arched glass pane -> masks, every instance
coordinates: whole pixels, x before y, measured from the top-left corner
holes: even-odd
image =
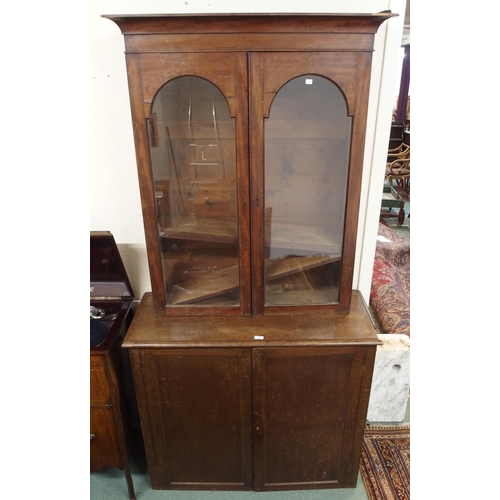
[[[239,301],[238,285],[239,279],[238,258],[236,185],[235,123],[229,112],[228,104],[221,92],[211,83],[201,78],[187,76],[175,79],[164,85],[154,99],[150,124],[150,146],[156,201],[156,211],[162,254],[163,273],[168,306],[203,305],[237,305]]]
[[[347,114],[346,101],[338,87],[328,79],[314,75],[306,75],[291,80],[279,90],[272,103],[269,118],[265,120],[265,305],[294,305],[329,304],[338,302],[340,271],[345,209],[351,127],[351,119]]]

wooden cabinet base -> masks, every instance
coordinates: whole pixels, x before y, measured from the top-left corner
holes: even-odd
[[[354,292],[351,315],[310,315],[293,317],[171,318],[154,316],[152,296],[145,294],[123,344],[130,354],[152,489],[254,490],[258,491],[354,487],[356,483],[376,348],[378,341],[371,319],[358,292]]]

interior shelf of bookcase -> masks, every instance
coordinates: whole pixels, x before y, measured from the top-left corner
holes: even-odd
[[[336,238],[318,227],[301,225],[278,223],[272,223],[270,247],[275,248],[295,250],[337,255],[341,253],[341,237]],[[236,221],[228,218],[200,218],[185,216],[180,218],[176,225],[170,228],[163,228],[160,233],[161,239],[174,239],[211,242],[231,244],[237,244],[238,239]]]
[[[181,282],[173,287],[168,300],[169,305],[180,305],[196,303],[206,299],[219,296],[237,289],[239,283],[238,266],[231,266],[208,274],[203,276],[185,280]],[[268,281],[303,272],[317,267],[326,265],[340,260],[340,255],[335,256],[329,255],[321,255],[309,257],[289,257],[281,259],[268,260],[266,264],[266,277]]]
[[[160,229],[160,237],[163,239],[172,239],[213,242],[219,243],[234,244],[236,245],[238,240],[236,220],[233,218],[202,218],[191,216],[181,216],[174,226]]]

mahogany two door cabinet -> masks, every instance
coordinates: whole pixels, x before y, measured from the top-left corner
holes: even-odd
[[[354,292],[350,315],[322,315],[237,317],[178,317],[154,316],[152,294],[145,294],[122,346],[129,349],[151,482],[154,489],[199,489],[268,490],[355,487],[357,478],[377,340],[374,329],[358,291]]]

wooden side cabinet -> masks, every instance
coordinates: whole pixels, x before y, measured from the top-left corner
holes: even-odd
[[[101,470],[105,467],[116,467],[125,471],[130,500],[135,500],[135,493],[129,464],[130,444],[128,432],[127,417],[125,411],[120,369],[118,348],[115,344],[108,349],[90,350],[90,472]]]
[[[273,490],[354,487],[356,483],[377,339],[361,298],[354,291],[353,310],[349,315],[332,316],[207,318],[204,322],[188,317],[178,318],[154,317],[151,293],[143,298],[123,345],[130,352],[152,489],[219,489],[268,491]]]
[[[129,463],[129,429],[128,424],[131,410],[136,408],[133,403],[134,395],[125,390],[125,376],[130,370],[129,364],[121,345],[126,332],[132,320],[133,314],[132,305],[133,291],[113,235],[109,231],[90,232],[90,472],[97,471],[110,466],[124,469],[130,498],[136,500]]]

